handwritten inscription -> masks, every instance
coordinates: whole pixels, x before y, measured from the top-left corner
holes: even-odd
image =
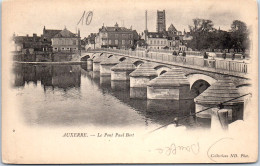
[[[159,148],[155,149],[159,154],[163,154],[168,156],[172,155],[176,155],[181,152],[185,152],[190,153],[197,155],[200,151],[200,146],[198,142],[197,143],[188,145],[177,145],[174,143],[173,142],[170,146],[162,147],[164,148]]]

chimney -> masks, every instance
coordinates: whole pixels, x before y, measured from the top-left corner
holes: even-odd
[[[43,32],[43,36],[45,33],[45,27],[44,25]]]
[[[36,42],[37,34],[35,33],[33,33],[33,41]]]
[[[147,26],[147,9],[145,12],[145,27],[144,36],[146,43],[147,41],[147,31],[148,33]]]
[[[147,30],[147,9],[145,12],[145,30]]]
[[[80,37],[80,29],[78,29],[78,37]]]

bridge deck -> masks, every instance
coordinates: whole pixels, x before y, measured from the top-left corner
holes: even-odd
[[[231,69],[229,60],[228,63],[229,61],[229,67],[226,69],[222,69],[216,68],[216,64],[215,65],[215,67],[211,67],[194,65],[188,64],[185,57],[179,57],[180,59],[183,58],[183,60],[182,62],[178,62],[174,61],[175,59],[177,57],[169,54],[167,55],[168,54],[164,55],[168,57],[165,58],[163,54],[159,59],[158,56],[148,55],[148,57],[144,57],[147,56],[143,54],[131,53],[135,51],[128,52],[130,51],[126,50],[123,50],[126,52],[117,52],[121,50],[103,49],[99,49],[101,50],[92,50],[87,52],[99,53],[104,52],[110,54],[116,55],[129,57],[131,58],[154,62],[166,65],[170,65],[178,67],[186,68],[201,71],[208,72],[225,75],[235,77],[246,79],[250,79],[249,78],[247,73],[247,65],[248,64],[242,63],[243,66],[243,64],[246,65],[246,66],[243,67],[245,68],[239,69],[241,71],[232,71],[227,69]],[[204,63],[204,59],[200,57],[196,57],[197,59],[201,59],[202,61],[202,63]],[[214,60],[215,62],[215,64],[218,60]],[[238,63],[242,64],[240,62],[237,62]],[[210,59],[207,61],[211,61]],[[226,60],[222,60],[220,61],[224,61]],[[237,63],[235,62],[233,62],[233,63]]]

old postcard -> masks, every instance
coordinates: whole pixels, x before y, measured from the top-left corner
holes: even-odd
[[[5,0],[2,6],[2,162],[17,164],[65,164],[132,163],[249,163],[258,161],[258,15],[257,2],[253,0],[131,0],[76,0]]]

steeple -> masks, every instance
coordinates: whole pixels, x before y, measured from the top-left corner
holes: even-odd
[[[118,27],[118,25],[116,21],[115,27]]]

